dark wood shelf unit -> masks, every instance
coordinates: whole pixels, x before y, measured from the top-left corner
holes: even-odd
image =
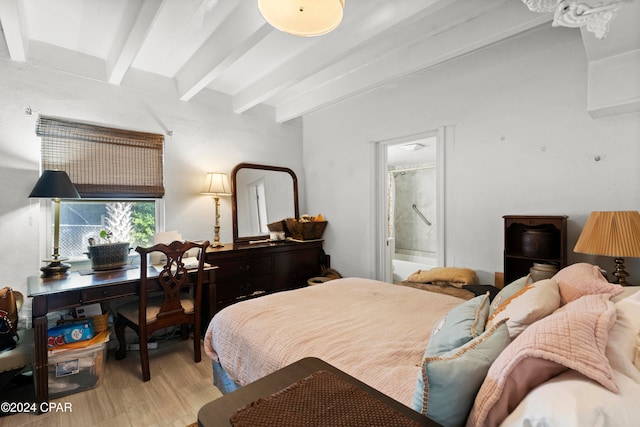
[[[567,265],[567,216],[523,215],[504,215],[504,280],[505,286],[519,278],[527,275],[534,262],[539,263],[556,264],[559,270]],[[524,232],[533,231],[545,232],[546,240],[538,251],[540,256],[527,251],[523,238]]]

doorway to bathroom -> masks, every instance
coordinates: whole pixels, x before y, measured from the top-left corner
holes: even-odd
[[[444,176],[443,145],[445,132],[442,130],[379,142],[378,150],[379,216],[379,226],[381,241],[379,277],[385,281],[395,283],[403,280],[416,271],[444,265]]]

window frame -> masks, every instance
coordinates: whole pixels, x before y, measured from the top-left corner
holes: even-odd
[[[52,201],[49,199],[39,199],[39,232],[40,240],[39,244],[40,252],[40,259],[45,260],[50,259],[53,251],[53,226]],[[83,198],[81,199],[61,199],[61,203],[65,203],[65,201],[71,201],[76,203],[84,201],[92,202],[96,201],[105,202],[134,201],[148,201],[153,200],[155,203],[155,233],[157,233],[165,231],[165,198],[128,199]],[[89,264],[90,260],[88,258],[76,257],[70,257],[66,253],[61,253],[61,258],[68,258],[64,262],[72,265],[72,271]],[[129,256],[130,262],[139,255],[133,250]]]

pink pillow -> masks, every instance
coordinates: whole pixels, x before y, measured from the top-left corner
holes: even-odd
[[[467,426],[486,425],[499,425],[517,406],[530,390],[568,369],[572,369],[599,383],[611,391],[617,393],[618,388],[614,380],[613,373],[605,352],[609,331],[616,319],[616,310],[608,295],[587,295],[566,305],[550,315],[532,324],[501,353],[491,366],[477,396],[467,422]]]
[[[568,266],[562,269],[552,277],[558,284],[562,305],[566,304],[579,298],[584,295],[601,294],[617,295],[623,291],[622,286],[607,282],[597,266],[586,263],[577,263]]]

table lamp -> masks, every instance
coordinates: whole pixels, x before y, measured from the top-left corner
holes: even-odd
[[[62,262],[67,260],[67,258],[61,258],[59,253],[60,203],[60,199],[76,199],[81,197],[69,178],[66,172],[55,170],[44,170],[42,174],[28,197],[31,198],[48,198],[52,199],[54,210],[54,229],[53,252],[51,259],[45,259],[44,262],[50,263],[40,269],[43,273],[41,277],[60,277],[65,275],[71,266]]]
[[[211,195],[215,203],[215,215],[214,238],[210,246],[213,247],[222,247],[223,245],[219,243],[220,219],[219,209],[220,207],[220,196],[231,196],[229,181],[228,177],[225,173],[217,172],[210,172],[206,175],[204,184],[202,188],[201,194],[207,195]]]
[[[610,212],[591,212],[574,248],[574,252],[595,255],[614,257],[616,268],[614,272],[616,279],[615,283],[626,285],[626,278],[629,274],[625,270],[623,257],[640,257],[640,213],[636,211],[612,211]]]

